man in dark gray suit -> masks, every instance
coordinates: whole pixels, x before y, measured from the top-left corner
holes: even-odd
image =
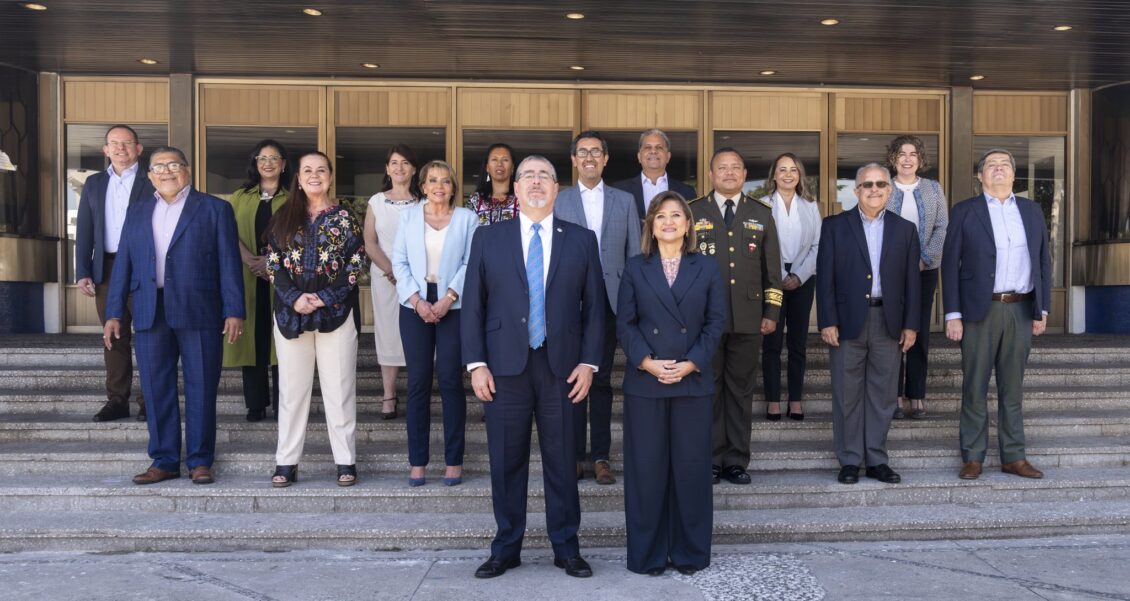
[[[642,171],[638,176],[613,183],[614,187],[631,193],[634,198],[637,212],[641,220],[645,218],[652,199],[658,194],[668,190],[677,192],[689,202],[698,195],[693,188],[678,180],[669,178],[666,168],[672,157],[670,139],[661,129],[653,128],[641,132],[637,157]]]
[[[889,467],[886,446],[887,433],[897,400],[897,380],[900,348],[905,353],[915,342],[920,323],[919,241],[914,225],[884,207],[892,189],[888,170],[873,162],[857,171],[855,192],[859,206],[823,220],[817,259],[817,316],[822,339],[830,346],[830,357],[835,451],[841,467],[837,479],[844,484],[856,484],[861,463],[866,463],[866,476],[888,483],[899,483],[902,478]]]
[[[616,307],[621,276],[628,258],[640,253],[640,220],[631,196],[625,192],[606,185],[601,178],[609,159],[607,142],[597,131],[580,132],[571,145],[570,153],[579,177],[578,185],[562,190],[556,201],[555,217],[587,228],[596,234],[608,303],[605,308],[605,325],[602,360],[596,373],[588,399],[575,403],[574,428],[577,458],[577,479],[583,478],[586,441],[586,418],[591,404],[591,456],[595,478],[599,484],[612,484],[616,481],[610,466],[612,391],[610,378],[616,343],[614,311]]]

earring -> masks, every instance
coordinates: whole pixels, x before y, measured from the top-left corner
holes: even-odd
[[[486,176],[486,180],[487,182],[491,182],[492,181],[490,176],[488,173]]]

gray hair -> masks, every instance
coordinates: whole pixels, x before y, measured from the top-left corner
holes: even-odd
[[[518,165],[515,171],[515,177],[519,179],[524,171],[524,166],[531,161],[536,160],[544,162],[548,165],[550,173],[554,182],[558,181],[555,169],[551,161],[542,155],[533,154],[525,157]]]
[[[887,181],[890,182],[891,178],[890,171],[884,166],[876,162],[871,162],[864,165],[857,170],[855,181],[856,186],[858,187],[862,180],[864,174],[871,170],[880,170],[884,175]]]
[[[171,153],[176,154],[179,160],[185,165],[189,165],[187,158],[183,151],[178,148],[170,146],[160,146],[152,151],[150,157],[165,153]]]
[[[1013,155],[1009,150],[1002,148],[990,148],[980,157],[975,166],[975,174],[979,174],[982,172],[985,161],[991,154],[1005,154],[1010,159],[1011,167],[1015,173],[1016,167],[1016,161]]]
[[[639,138],[638,148],[642,150],[646,137],[653,135],[658,135],[662,140],[668,151],[672,150],[670,140],[666,133],[660,129],[656,128],[651,128],[642,132]]]

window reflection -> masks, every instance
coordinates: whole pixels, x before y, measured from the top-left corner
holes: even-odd
[[[790,152],[800,158],[805,167],[807,185],[815,197],[809,200],[819,201],[820,185],[820,134],[816,132],[769,132],[715,131],[714,136],[714,148],[732,147],[740,152],[744,159],[747,172],[747,181],[742,190],[756,198],[765,196],[766,180],[775,158],[783,153]]]
[[[844,211],[851,209],[858,203],[854,192],[856,170],[865,164],[875,162],[887,167],[887,147],[893,139],[902,134],[847,133],[837,135],[837,180],[836,201]],[[938,180],[939,146],[939,139],[937,135],[916,133],[926,146],[930,167],[920,176],[931,179]]]
[[[249,154],[256,144],[265,139],[273,139],[284,145],[288,154],[287,159],[292,162],[292,171],[296,170],[296,161],[301,155],[318,149],[316,127],[261,127],[239,126],[210,126],[206,128],[204,151],[206,171],[204,182],[204,191],[226,199],[247,180],[247,166]],[[281,182],[289,187],[291,182]]]

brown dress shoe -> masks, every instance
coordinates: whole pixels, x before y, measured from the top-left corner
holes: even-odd
[[[193,484],[210,484],[214,482],[214,478],[210,466],[198,466],[191,469],[190,476]]]
[[[610,485],[616,483],[616,479],[613,475],[609,462],[606,460],[599,460],[594,463],[594,468],[596,483],[603,485]]]
[[[1000,465],[1002,472],[1028,478],[1039,479],[1043,477],[1043,473],[1034,467],[1024,459]]]
[[[180,471],[165,471],[155,467],[151,466],[144,472],[133,477],[133,483],[141,485],[158,483],[166,480],[180,478]]]
[[[982,472],[982,463],[978,461],[969,461],[964,463],[959,473],[959,479],[972,480],[978,479]]]

